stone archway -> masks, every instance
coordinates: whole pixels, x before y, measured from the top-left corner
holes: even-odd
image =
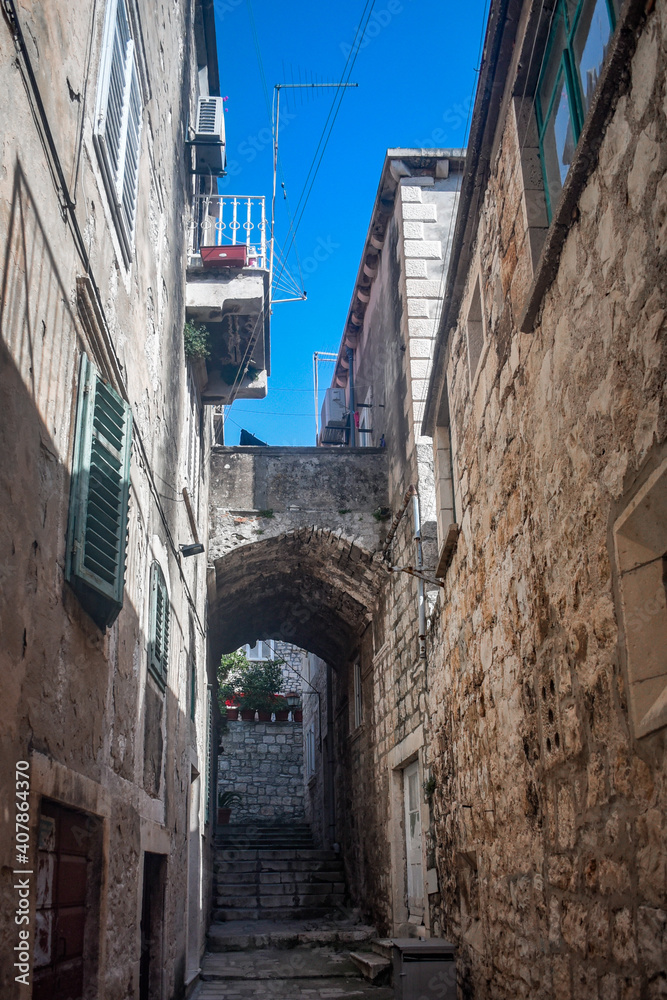
[[[211,653],[213,658],[260,638],[282,638],[309,650],[333,665],[346,657],[371,619],[382,581],[380,558],[331,530],[311,526],[241,546],[215,561],[215,580],[211,592],[209,608],[209,629]]]

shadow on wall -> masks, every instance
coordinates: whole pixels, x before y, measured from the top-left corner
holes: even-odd
[[[55,258],[21,167],[16,167],[2,274],[0,393],[2,399],[0,497],[5,515],[0,521],[0,628],[3,638],[0,660],[4,680],[0,720],[0,777],[8,788],[14,781],[14,762],[29,762],[30,798],[29,856],[54,873],[54,881],[30,882],[29,906],[33,927],[46,927],[48,915],[59,910],[52,888],[69,855],[76,857],[85,873],[71,883],[80,911],[64,930],[68,962],[61,963],[49,935],[36,936],[30,982],[66,981],[73,995],[137,995],[141,975],[153,978],[155,969],[164,970],[165,989],[176,992],[184,980],[185,940],[181,905],[187,889],[185,865],[175,865],[150,907],[154,925],[162,924],[165,932],[142,941],[139,918],[145,862],[151,865],[143,834],[148,827],[133,801],[144,793],[164,803],[160,824],[172,831],[162,854],[152,854],[154,868],[167,855],[186,858],[188,795],[192,771],[186,745],[192,740],[192,725],[169,687],[159,698],[136,666],[147,651],[140,613],[127,596],[132,591],[141,602],[147,586],[146,544],[130,553],[124,608],[114,629],[103,634],[88,617],[64,579],[64,553],[70,490],[69,471],[78,355],[84,347]],[[18,927],[11,921],[1,930],[0,994],[10,1000],[22,995],[13,965]],[[6,871],[15,868],[13,817],[7,809],[0,819],[0,863]],[[5,877],[0,888],[2,911],[13,912],[18,904],[13,883]],[[123,780],[110,792],[109,772]],[[137,788],[134,762],[144,759]],[[176,766],[172,777],[165,768],[172,759]],[[107,937],[106,926],[116,928],[112,937]],[[174,632],[184,629],[175,617]]]

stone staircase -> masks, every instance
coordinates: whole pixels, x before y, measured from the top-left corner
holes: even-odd
[[[232,825],[219,831],[216,840],[213,922],[275,920],[299,920],[325,918],[342,911],[345,900],[344,878],[340,856],[335,852],[315,849],[309,827],[304,824],[250,826]],[[215,951],[215,935],[211,935],[208,948]]]

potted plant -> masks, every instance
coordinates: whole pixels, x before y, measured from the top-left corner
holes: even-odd
[[[287,700],[282,696],[276,696],[274,700],[274,704],[273,708],[277,722],[284,722],[288,721],[289,713],[289,706]]]
[[[239,793],[228,791],[218,791],[218,798],[217,821],[218,825],[225,825],[229,824],[231,812],[233,806],[241,804],[242,798]]]
[[[239,708],[235,705],[228,701],[225,704],[227,721],[237,721],[239,716]]]
[[[244,652],[238,651],[222,657],[218,675],[220,683],[220,698],[239,706],[242,718],[252,722],[257,710],[262,721],[269,721],[276,704],[276,697],[284,684],[280,661],[249,661]]]

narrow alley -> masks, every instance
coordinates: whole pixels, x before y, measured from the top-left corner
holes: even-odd
[[[469,0],[469,4],[289,0],[0,0],[0,660],[3,685],[0,703],[0,998],[10,1000],[666,1000],[667,986],[667,0]]]

